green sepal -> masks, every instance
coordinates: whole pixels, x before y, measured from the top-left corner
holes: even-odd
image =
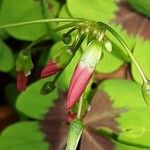
[[[67,142],[66,150],[76,150],[77,146],[83,131],[85,127],[85,125],[81,120],[77,119],[73,120],[70,124],[70,125],[68,133]]]
[[[24,71],[26,75],[27,74],[30,73],[30,72],[33,67],[33,65],[31,57],[31,53],[29,52],[27,52],[23,50],[19,53],[17,60],[16,61],[16,70],[19,71]]]
[[[146,82],[148,83],[143,84],[142,89],[142,93],[145,101],[149,109],[150,107],[150,82]]]
[[[95,40],[91,41],[85,49],[85,50],[80,59],[80,62],[84,62],[84,64],[86,64],[90,69],[94,70],[98,62],[100,61],[103,54],[103,50],[102,52],[103,47],[102,42],[101,42],[98,40]]]
[[[72,59],[74,55],[73,55],[72,51],[71,51],[69,46],[65,46],[67,47],[64,47],[60,49],[60,53],[54,58],[59,66],[61,68],[65,68],[69,63]]]

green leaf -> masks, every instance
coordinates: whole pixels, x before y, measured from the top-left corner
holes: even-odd
[[[144,15],[148,17],[150,17],[150,8],[149,10],[150,6],[150,1],[149,0],[145,0],[143,3],[143,0],[128,0],[128,2],[135,10]]]
[[[83,122],[77,119],[77,120],[72,121],[70,125],[68,133],[67,142],[66,150],[76,150],[78,143],[82,134],[83,130],[85,126]]]
[[[45,82],[50,81],[53,79],[51,78],[45,78],[47,79],[43,79],[36,82],[30,86],[22,93],[20,95],[17,100],[17,101],[16,105],[18,110],[23,113],[27,115],[36,119],[42,119],[53,105],[54,101],[58,98],[58,95],[57,90],[55,90],[51,93],[47,95],[44,95],[40,94],[40,91],[42,87]]]
[[[101,61],[99,61],[98,65],[97,63],[96,71],[101,73],[105,73],[112,72],[119,68],[123,63],[123,60],[122,60],[118,58],[114,55],[113,55],[110,53],[106,51],[104,51],[104,56]],[[113,49],[114,51],[116,50],[114,49]]]
[[[21,122],[14,124],[7,128],[3,131],[0,137],[0,149],[3,150],[38,150],[49,150],[49,144],[45,141],[45,137],[41,130],[40,132],[40,127],[38,122],[33,121],[31,122]]]
[[[149,52],[150,46],[150,41],[144,41],[137,38],[137,43],[136,41],[135,49],[133,54],[135,57],[137,61],[142,68],[144,72],[148,79],[149,78],[150,80],[150,68],[149,70],[150,58],[149,60],[150,56],[150,50]],[[132,73],[133,77],[137,82],[142,84],[142,80],[140,76],[138,71],[137,70],[134,64],[133,65],[133,61],[131,65]]]
[[[0,71],[4,72],[8,72],[9,71],[13,68],[14,64],[14,58],[12,53],[9,47],[1,40],[0,41]]]
[[[93,0],[91,4],[91,0],[67,0],[67,6],[69,10],[69,11],[73,17],[77,17],[91,19],[97,21],[102,21],[107,22],[113,19],[115,16],[114,12],[116,12],[117,8],[117,6],[115,2],[115,0],[99,1],[101,0]]]
[[[59,15],[59,17],[70,17],[69,10],[68,12],[67,6],[68,5],[64,4],[61,9]]]
[[[116,147],[115,150],[149,150],[146,148],[140,147],[125,145],[127,144],[120,143],[116,141],[114,141],[115,147]]]
[[[102,83],[99,87],[99,89],[101,89],[108,94],[113,101],[114,101],[113,105],[116,107],[120,107],[133,108],[137,107],[136,108],[140,107],[146,108],[146,105],[143,98],[141,90],[141,86],[138,84],[132,81],[126,80],[115,79],[111,79],[103,82]]]
[[[122,114],[120,118],[118,120],[120,127],[121,131],[119,135],[118,136],[118,141],[121,141],[130,145],[139,145],[143,147],[150,147],[149,138],[150,140],[150,129],[149,131],[150,121],[149,116],[150,114],[148,110],[142,95],[141,90],[141,86],[133,81],[123,80],[113,79],[115,80],[107,80],[102,83],[99,88],[105,92],[110,96],[110,99],[114,101],[113,105],[115,106],[113,107],[124,107],[128,109],[128,111]]]
[[[7,24],[20,22],[34,20],[41,19],[45,18],[45,15],[43,11],[43,7],[40,1],[38,0],[28,0],[24,1],[16,0],[4,0],[2,4],[1,10],[0,13],[0,24]],[[45,33],[49,31],[48,28],[50,26],[45,26],[48,24],[37,24],[35,25],[30,25],[19,27],[15,27],[6,29],[6,30],[8,33],[16,38],[22,39],[25,40],[34,40]],[[50,9],[51,8],[56,8],[52,6],[54,6],[54,3],[50,3],[50,1],[46,1],[47,9],[49,4],[50,8],[47,10],[49,14],[48,18],[53,18],[53,15],[57,14],[55,9],[53,14],[53,9]]]

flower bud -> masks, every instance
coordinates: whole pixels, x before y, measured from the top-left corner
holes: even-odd
[[[31,71],[31,70],[33,67],[32,59],[31,58],[31,54],[30,52],[22,51],[21,51],[18,56],[16,63],[17,77],[17,90],[20,91],[24,91],[26,89],[27,83],[27,76],[30,75]]]
[[[18,71],[22,71],[27,75],[29,75],[31,71],[31,70],[33,67],[33,65],[31,57],[31,53],[30,52],[22,51],[21,51],[18,56],[16,63],[16,70]]]
[[[66,150],[76,150],[78,143],[81,137],[83,131],[85,127],[85,125],[81,120],[77,119],[73,120],[70,124],[68,133],[67,140]]]
[[[112,45],[111,41],[107,38],[105,37],[103,41],[103,44],[105,48],[108,52],[112,52]]]
[[[23,91],[26,89],[27,83],[27,77],[23,71],[19,71],[18,73],[17,71],[17,85],[16,86],[18,87],[16,87],[18,91],[22,92]]]
[[[66,103],[67,109],[69,109],[77,102],[84,91],[92,76],[94,70],[101,57],[102,53],[102,43],[97,40],[94,40],[89,43],[80,59],[79,63],[77,65],[72,77],[69,88],[67,98],[67,105]]]
[[[62,70],[68,65],[71,60],[73,56],[73,54],[69,48],[70,47],[64,47],[59,51],[63,51],[61,52],[55,56],[52,60],[50,60],[46,66],[44,68],[41,73],[41,76],[42,78],[54,75],[55,74]]]
[[[150,107],[150,82],[148,82],[142,86],[142,93],[145,101],[149,109]]]
[[[65,43],[63,44],[67,44],[71,43],[71,35],[69,34],[63,34],[62,37],[62,41]]]
[[[56,87],[53,81],[47,81],[43,86],[41,89],[41,94],[46,95],[52,92]]]

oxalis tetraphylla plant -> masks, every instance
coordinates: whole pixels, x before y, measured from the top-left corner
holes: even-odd
[[[111,53],[112,49],[111,39],[106,36],[106,32],[109,32],[116,37],[116,38],[124,48],[131,60],[135,65],[143,81],[141,88],[145,101],[148,107],[150,107],[150,83],[144,73],[142,69],[132,54],[131,50],[128,47],[122,38],[108,25],[102,22],[96,22],[91,20],[76,18],[58,18],[54,19],[48,19],[31,21],[12,24],[0,26],[0,29],[8,28],[26,25],[33,24],[51,22],[65,22],[65,24],[54,29],[54,33],[63,30],[67,30],[67,32],[62,35],[62,41],[67,45],[60,48],[59,52],[52,58],[54,59],[49,60],[47,64],[44,68],[41,73],[41,78],[44,78],[50,76],[56,75],[53,80],[54,81],[49,81],[44,84],[41,90],[41,94],[48,94],[52,92],[56,87],[55,85],[59,77],[63,71],[71,61],[75,55],[78,49],[82,46],[83,42],[86,43],[86,47],[82,52],[82,54],[72,76],[68,90],[66,98],[66,108],[68,111],[68,121],[70,122],[70,126],[68,134],[67,143],[66,149],[71,150],[76,149],[81,135],[83,131],[87,124],[83,121],[84,116],[82,116],[82,108],[84,96],[84,92],[86,87],[91,79],[95,69],[99,61],[105,57],[103,53],[104,49]],[[18,91],[24,91],[26,87],[27,83],[27,78],[30,74],[33,67],[32,58],[31,59],[32,47],[43,39],[48,36],[48,33],[44,34],[19,53],[16,63],[17,77],[17,87]],[[73,113],[72,109],[77,102],[79,102],[78,110],[77,115]],[[72,32],[74,32],[76,36],[72,36]],[[72,128],[75,128],[74,132],[72,134]]]

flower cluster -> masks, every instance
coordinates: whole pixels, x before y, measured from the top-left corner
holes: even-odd
[[[103,55],[103,47],[111,53],[112,47],[110,40],[106,37],[105,33],[106,29],[102,26],[103,27],[99,26],[96,22],[87,22],[83,24],[77,24],[73,27],[66,33],[62,35],[62,40],[66,46],[62,47],[56,55],[51,59],[48,62],[41,72],[41,78],[50,77],[48,76],[56,75],[53,81],[48,82],[44,84],[41,90],[42,95],[43,94],[47,94],[51,92],[56,88],[55,83],[58,76],[66,67],[70,62],[74,56],[76,52],[81,46],[83,42],[83,41],[87,42],[87,45],[82,54],[73,74],[70,83],[67,96],[66,99],[66,107],[68,110],[70,109],[79,101],[82,94],[85,91],[86,87],[91,79],[97,64],[101,59]],[[27,53],[26,51],[21,51],[19,55],[16,63],[17,75],[17,88],[20,92],[21,91],[25,90],[27,82],[27,77],[29,74],[33,66],[31,58],[31,53]],[[70,34],[75,31],[77,30],[75,37]],[[74,37],[73,41],[72,37]]]

